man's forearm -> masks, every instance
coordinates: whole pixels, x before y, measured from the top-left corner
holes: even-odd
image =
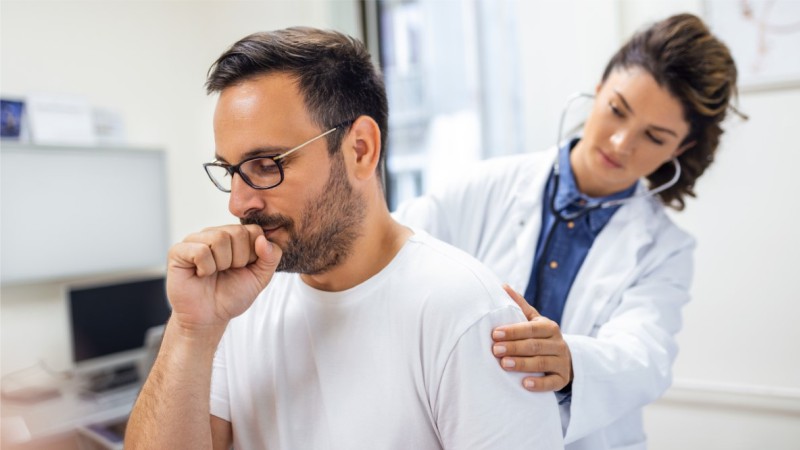
[[[149,449],[158,448],[181,449],[212,449],[209,402],[211,374],[214,354],[222,333],[218,332],[204,333],[188,333],[171,321],[167,326],[159,354],[135,404],[126,429],[125,449]]]

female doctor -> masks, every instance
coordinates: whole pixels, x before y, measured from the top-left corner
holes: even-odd
[[[694,184],[712,162],[722,131],[720,126],[736,93],[737,70],[728,49],[694,15],[682,14],[665,19],[634,35],[610,60],[595,91],[593,107],[579,135],[548,151],[485,161],[466,177],[448,188],[401,205],[396,217],[464,250],[481,260],[511,286],[507,290],[522,308],[530,322],[499,327],[493,331],[493,351],[505,370],[545,374],[541,377],[527,376],[522,383],[529,391],[555,391],[561,407],[565,439],[569,449],[645,449],[641,407],[660,397],[671,384],[671,367],[677,352],[675,336],[681,327],[681,308],[689,301],[694,240],[670,221],[664,207],[683,209],[685,196],[695,196]]]

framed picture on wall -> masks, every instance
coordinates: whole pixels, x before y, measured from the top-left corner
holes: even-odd
[[[22,126],[24,103],[22,100],[17,100],[4,98],[0,100],[0,138],[11,140],[20,140],[22,135]]]
[[[741,91],[800,87],[800,0],[705,0],[703,4],[705,17],[712,31],[729,46],[736,62],[739,73],[739,86]]]

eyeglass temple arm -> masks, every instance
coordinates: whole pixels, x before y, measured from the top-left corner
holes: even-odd
[[[279,160],[284,158],[292,153],[313,142],[326,136],[331,133],[335,131],[338,127],[334,127],[327,131],[299,145],[271,159]]]

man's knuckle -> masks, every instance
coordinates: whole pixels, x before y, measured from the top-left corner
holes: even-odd
[[[237,239],[245,239],[249,238],[249,233],[247,229],[244,225],[232,226],[227,232],[234,238]]]

